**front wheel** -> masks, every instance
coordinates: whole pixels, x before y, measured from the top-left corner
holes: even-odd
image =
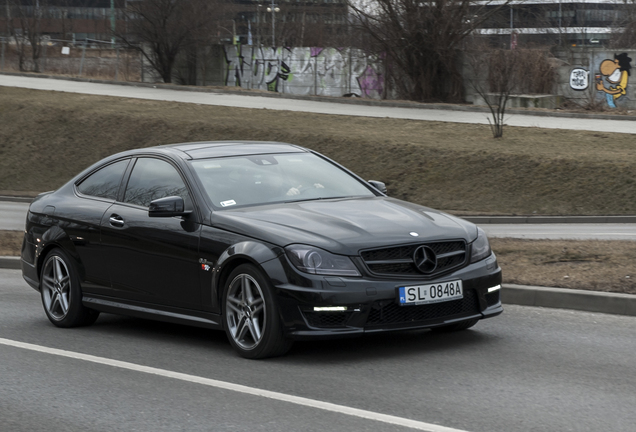
[[[248,264],[242,264],[232,271],[228,279],[228,283],[224,291],[224,326],[229,340],[233,347],[243,358],[257,359],[278,356],[285,354],[291,346],[291,341],[287,340],[284,336],[276,303],[273,297],[271,284],[255,266]]]
[[[45,260],[40,279],[40,289],[43,306],[47,316],[52,323],[59,327],[73,327],[92,324],[97,319],[99,312],[84,307],[82,303],[82,296],[79,279],[71,261],[65,252],[60,249],[55,249],[48,254]]]

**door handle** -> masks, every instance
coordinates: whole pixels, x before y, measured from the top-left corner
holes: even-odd
[[[124,225],[124,220],[118,215],[114,214],[110,216],[109,221],[112,226],[119,227],[123,227]]]

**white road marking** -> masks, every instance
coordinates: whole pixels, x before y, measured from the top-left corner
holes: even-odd
[[[319,409],[394,425],[430,432],[467,432],[461,430],[379,413],[291,395],[259,389],[237,384],[156,368],[85,354],[0,338],[0,344],[13,347],[64,357],[95,363],[128,370],[150,374],[237,392]]]

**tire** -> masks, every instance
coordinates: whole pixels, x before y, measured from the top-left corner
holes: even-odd
[[[276,302],[274,301],[272,285],[256,267],[250,264],[242,264],[231,272],[223,294],[223,320],[226,333],[230,343],[240,356],[250,359],[259,359],[283,355],[290,349],[292,342],[285,338]]]
[[[62,249],[54,249],[46,256],[40,277],[40,289],[42,302],[46,315],[55,326],[66,328],[89,325],[95,322],[100,312],[85,308],[82,303],[82,295],[80,283],[76,270],[67,254]]]
[[[463,321],[456,323],[432,328],[433,331],[438,332],[453,332],[465,330],[474,326],[480,319],[472,319],[470,320]]]

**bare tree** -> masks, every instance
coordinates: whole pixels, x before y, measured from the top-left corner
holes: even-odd
[[[355,14],[354,26],[369,35],[374,45],[370,48],[387,57],[387,72],[401,97],[413,100],[424,101],[436,100],[445,101],[463,101],[463,83],[458,60],[465,39],[487,19],[508,4],[507,0],[493,4],[488,1],[458,0],[367,0],[367,3],[360,4],[351,0],[350,5]]]
[[[623,2],[617,6],[617,19],[615,25],[616,31],[612,34],[611,47],[616,48],[628,49],[629,48],[636,48],[636,0],[623,0]]]
[[[536,49],[516,49],[512,50],[496,49],[489,49],[483,45],[478,44],[472,47],[468,56],[468,61],[472,78],[470,83],[475,92],[484,100],[491,113],[489,120],[490,127],[494,138],[499,138],[503,136],[505,115],[508,102],[513,94],[542,94],[551,93],[556,81],[556,72],[550,61],[550,55],[548,50]]]
[[[128,25],[127,32],[123,31],[116,32],[116,36],[128,46],[140,52],[166,83],[172,82],[175,63],[179,55],[194,44],[201,30],[211,15],[212,2],[204,0],[142,0],[129,3],[126,12]]]
[[[41,27],[45,5],[44,0],[33,1],[7,0],[7,19],[9,31],[15,42],[19,61],[19,69],[23,71],[27,70],[26,62],[27,50],[30,46],[32,63],[34,72],[40,72],[39,59],[42,51],[41,38]]]

